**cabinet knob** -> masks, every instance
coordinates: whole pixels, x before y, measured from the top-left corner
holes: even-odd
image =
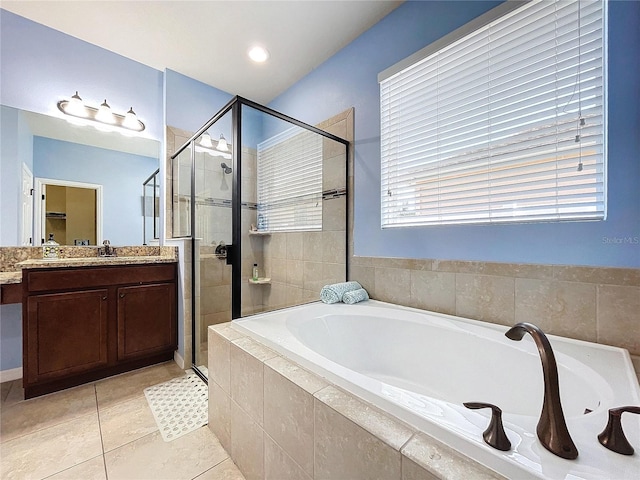
[[[102,300],[106,300],[107,298],[107,296],[103,296],[102,299]]]
[[[120,293],[119,296],[120,298],[124,298],[126,294],[124,293]]]

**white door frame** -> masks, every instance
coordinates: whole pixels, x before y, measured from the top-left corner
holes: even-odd
[[[43,197],[46,193],[46,185],[50,185],[91,189],[96,190],[96,241],[97,245],[101,245],[103,240],[102,232],[103,222],[103,186],[98,184],[85,183],[65,180],[51,179],[35,177],[35,193],[38,197],[34,203],[34,217],[39,220],[35,221],[34,244],[36,246],[41,244],[41,239],[47,240],[44,237],[45,230],[46,214]]]

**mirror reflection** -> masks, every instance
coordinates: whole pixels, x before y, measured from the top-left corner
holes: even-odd
[[[28,245],[31,238],[33,245],[40,245],[52,232],[56,241],[62,245],[100,245],[106,238],[114,245],[132,245],[153,244],[159,238],[159,188],[158,175],[160,142],[138,136],[128,136],[115,132],[100,131],[93,127],[73,124],[63,119],[4,106],[0,106],[2,110],[2,124],[0,142],[5,146],[13,145],[14,160],[21,166],[3,172],[2,187],[12,182],[23,183],[21,217],[15,226],[21,230],[17,236],[19,244]],[[28,207],[33,192],[32,210]]]

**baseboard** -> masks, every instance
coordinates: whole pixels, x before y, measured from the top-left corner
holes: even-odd
[[[181,355],[179,353],[177,349],[175,352],[174,350],[174,360],[177,365],[183,370],[185,370],[185,362]]]
[[[22,367],[12,369],[4,370],[0,371],[0,383],[21,379],[23,375],[23,371]]]

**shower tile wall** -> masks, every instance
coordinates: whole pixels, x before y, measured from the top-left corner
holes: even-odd
[[[197,199],[196,222],[197,243],[196,262],[196,284],[193,289],[196,300],[196,317],[200,319],[198,331],[194,332],[197,344],[206,349],[206,329],[210,325],[231,321],[231,266],[227,265],[225,259],[215,255],[215,248],[222,241],[230,245],[232,237],[231,201],[232,189],[232,175],[224,173],[220,164],[225,161],[229,166],[231,162],[221,157],[212,157],[202,153],[196,153],[196,195]],[[242,228],[242,310],[243,315],[263,311],[263,288],[249,285],[248,281],[253,263],[264,264],[263,249],[259,238],[250,237],[248,233],[251,225],[257,223],[257,210],[251,205],[256,203],[256,149],[242,148]],[[172,168],[170,156],[191,137],[193,133],[172,127],[167,127],[167,190],[174,195],[167,195],[167,237],[171,237],[175,228],[175,235],[190,235],[189,223],[190,215],[188,207],[190,192],[190,156],[185,154]],[[191,255],[186,260],[185,278],[191,279]],[[188,331],[190,332],[190,302],[185,302],[185,307],[189,309]],[[171,221],[173,211],[179,212]],[[190,349],[190,339],[187,343]]]
[[[241,191],[242,202],[241,225],[241,237],[242,247],[241,258],[242,296],[241,315],[245,316],[264,311],[264,292],[268,285],[255,285],[248,283],[252,275],[253,264],[258,263],[261,277],[265,277],[264,260],[264,237],[249,234],[252,225],[257,225],[257,210],[255,206],[257,202],[257,149],[242,147],[242,168]]]
[[[166,180],[165,185],[167,194],[165,196],[167,216],[165,216],[166,222],[165,226],[166,238],[173,238],[175,229],[175,236],[184,236],[188,235],[188,215],[174,215],[174,211],[180,212],[177,194],[189,195],[190,187],[190,164],[184,161],[178,162],[172,162],[171,157],[176,151],[180,147],[191,137],[191,133],[177,128],[168,126],[166,129]]]
[[[202,239],[200,250],[200,278],[201,314],[200,330],[202,341],[206,342],[208,325],[231,321],[231,266],[226,264],[226,260],[215,255],[215,248],[222,241],[230,245],[232,240],[231,175],[223,173],[218,157],[213,157],[216,161],[204,162],[203,168],[197,168],[196,178],[202,179],[196,190],[199,197],[216,199],[216,205],[198,206],[196,213],[197,231]],[[263,246],[249,232],[251,225],[257,223],[257,211],[254,206],[256,202],[256,151],[244,146],[242,150],[241,187],[242,204],[241,237],[242,250],[241,254],[242,296],[241,314],[246,315],[263,311],[263,293],[261,287],[248,284],[248,280],[251,276],[253,263],[263,264]],[[228,205],[220,206],[218,200],[229,200]]]

